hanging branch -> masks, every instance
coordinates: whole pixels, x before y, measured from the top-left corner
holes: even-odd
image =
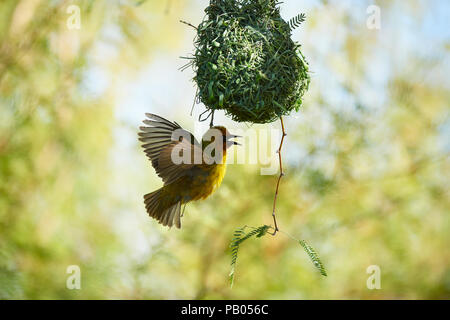
[[[322,276],[327,276],[326,270],[314,248],[308,244],[305,240],[298,239],[279,229],[276,218],[276,206],[281,179],[285,174],[283,168],[282,157],[281,153],[284,141],[287,134],[285,130],[283,118],[280,115],[280,119],[282,131],[282,136],[279,147],[277,151],[279,158],[280,176],[279,174],[274,198],[272,215],[273,219],[274,227],[265,225],[257,228],[256,227],[246,226],[238,229],[234,232],[232,240],[230,244],[232,261],[231,259],[231,270],[229,276],[231,288],[233,286],[236,266],[240,245],[245,241],[255,236],[258,238],[262,238],[266,233],[274,236],[279,232],[286,235],[301,245],[315,266]],[[252,231],[245,233],[246,228],[252,229]],[[273,229],[273,233],[268,231]]]
[[[280,174],[278,178],[275,194],[274,198],[272,215],[274,224],[274,232],[270,235],[275,236],[276,234],[279,230],[277,223],[276,216],[276,204],[278,196],[279,188],[280,183],[282,178],[285,174],[283,170],[282,159],[282,157],[281,152],[285,137],[287,136],[284,125],[283,119],[281,116],[280,118],[282,130],[282,136],[279,148],[278,148],[277,152],[279,156],[279,160]]]

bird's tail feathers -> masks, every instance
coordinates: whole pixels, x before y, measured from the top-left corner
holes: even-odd
[[[156,191],[145,195],[144,198],[144,202],[146,206],[146,209],[149,215],[150,216],[158,221],[164,226],[172,227],[174,224],[179,230],[181,227],[181,201],[167,201],[171,199],[164,198],[163,188]]]

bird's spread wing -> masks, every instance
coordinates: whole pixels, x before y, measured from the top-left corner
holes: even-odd
[[[202,155],[202,149],[192,134],[185,130],[175,122],[171,122],[157,115],[146,113],[147,119],[143,121],[147,126],[140,127],[139,140],[144,143],[142,146],[147,156],[150,160],[156,172],[163,180],[165,184],[169,184],[187,174],[194,165],[194,158]],[[185,155],[191,155],[191,160],[185,161],[179,161]],[[173,157],[174,153],[178,157],[175,162]]]

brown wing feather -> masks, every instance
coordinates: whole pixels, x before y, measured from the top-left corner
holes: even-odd
[[[183,139],[181,142],[173,142],[167,147],[161,151],[158,161],[158,170],[160,177],[162,177],[165,184],[169,184],[177,180],[181,177],[190,173],[190,171],[195,165],[195,159],[201,159],[202,154],[202,150],[198,145],[193,145],[186,140]],[[180,161],[182,154],[186,154],[188,156],[184,159],[188,163],[175,164],[172,160],[172,153],[180,155]]]
[[[175,122],[171,122],[157,115],[147,113],[146,116],[151,120],[144,120],[146,127],[140,127],[139,140],[144,143],[142,146],[147,156],[150,160],[156,172],[163,180],[165,184],[169,184],[175,181],[182,176],[186,175],[192,167],[194,162],[191,161],[190,164],[174,164],[171,157],[175,147],[177,152],[190,152],[193,158],[195,153],[201,152],[201,148],[196,140],[191,133],[183,129]],[[173,140],[173,133],[177,130],[181,130],[179,133],[186,137],[179,140]]]

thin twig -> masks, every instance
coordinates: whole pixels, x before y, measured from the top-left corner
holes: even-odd
[[[193,114],[193,111],[195,106],[197,97],[198,95],[198,89],[199,91],[198,87],[196,90],[196,94],[195,95],[193,104],[191,109],[190,116],[194,115]]]
[[[281,152],[284,141],[284,139],[287,135],[285,131],[284,123],[282,117],[280,117],[281,124],[282,130],[282,136],[279,148],[277,152],[279,156],[279,160],[280,174],[278,178],[275,194],[274,198],[272,215],[274,224],[274,232],[270,235],[275,236],[276,234],[279,230],[277,223],[276,216],[276,205],[279,189],[279,187],[281,179],[285,174],[283,170],[282,159],[282,157]]]
[[[197,27],[196,27],[190,23],[182,20],[180,20],[180,22],[189,26],[197,30]]]

